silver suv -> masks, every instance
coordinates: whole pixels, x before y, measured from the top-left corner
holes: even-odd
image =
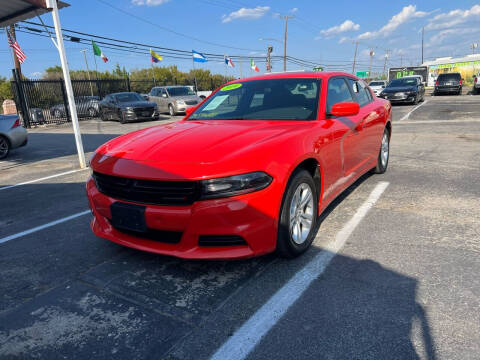
[[[180,112],[185,112],[187,108],[193,107],[200,103],[203,99],[199,97],[187,86],[167,86],[163,87],[156,87],[152,88],[148,96],[149,100],[157,104],[159,112],[168,112],[172,116],[173,116]]]

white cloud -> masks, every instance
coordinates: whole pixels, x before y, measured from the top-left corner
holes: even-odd
[[[258,6],[254,8],[242,8],[236,11],[232,12],[228,15],[223,15],[222,19],[222,23],[227,23],[233,21],[231,20],[240,19],[258,19],[264,16],[270,9],[270,7],[266,6]]]
[[[415,5],[408,5],[403,8],[400,12],[392,17],[387,24],[380,29],[376,31],[370,32],[366,32],[358,36],[359,39],[366,39],[375,38],[381,36],[386,37],[394,31],[400,26],[405,23],[415,18],[420,18],[429,14],[422,11],[417,11]]]
[[[161,5],[171,0],[131,0],[132,4],[142,6],[144,5],[149,6],[156,6]]]
[[[294,7],[296,8],[292,8],[290,11],[290,13],[297,13],[298,12],[298,8]]]
[[[450,28],[457,25],[460,25],[472,20],[480,20],[480,5],[474,5],[471,9],[463,10],[459,9],[453,10],[447,13],[438,14],[434,18],[430,20],[428,25],[424,28],[428,29],[426,30],[444,29]]]
[[[327,30],[323,30],[320,32],[323,37],[328,38],[332,37],[339,34],[351,31],[357,31],[361,28],[359,24],[355,24],[352,20],[347,20],[342,23],[342,24],[335,26],[331,27]],[[322,37],[320,35],[317,39]]]

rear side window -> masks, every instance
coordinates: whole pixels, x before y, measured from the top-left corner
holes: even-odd
[[[328,84],[327,97],[327,112],[330,112],[333,106],[338,103],[345,102],[352,102],[353,100],[352,95],[344,78],[335,78],[330,80]]]
[[[360,106],[361,107],[369,103],[373,100],[371,94],[366,85],[363,81],[357,81],[353,79],[349,78],[348,80],[355,96],[356,97],[356,101]]]

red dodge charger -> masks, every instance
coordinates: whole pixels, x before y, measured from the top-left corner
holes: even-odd
[[[320,72],[274,74],[233,81],[218,89],[180,121],[136,131],[116,138],[99,147],[91,160],[92,177],[86,182],[89,204],[94,215],[91,226],[96,235],[125,246],[161,254],[194,259],[224,259],[253,257],[275,251],[286,257],[295,257],[306,251],[314,239],[318,217],[328,204],[363,174],[373,169],[377,173],[385,173],[388,164],[391,129],[391,106],[388,101],[376,98],[364,82],[349,74]]]

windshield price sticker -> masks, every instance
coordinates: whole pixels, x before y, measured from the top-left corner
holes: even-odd
[[[243,85],[240,83],[234,83],[236,84],[231,84],[224,87],[219,90],[221,91],[228,91],[236,89],[241,87]]]

